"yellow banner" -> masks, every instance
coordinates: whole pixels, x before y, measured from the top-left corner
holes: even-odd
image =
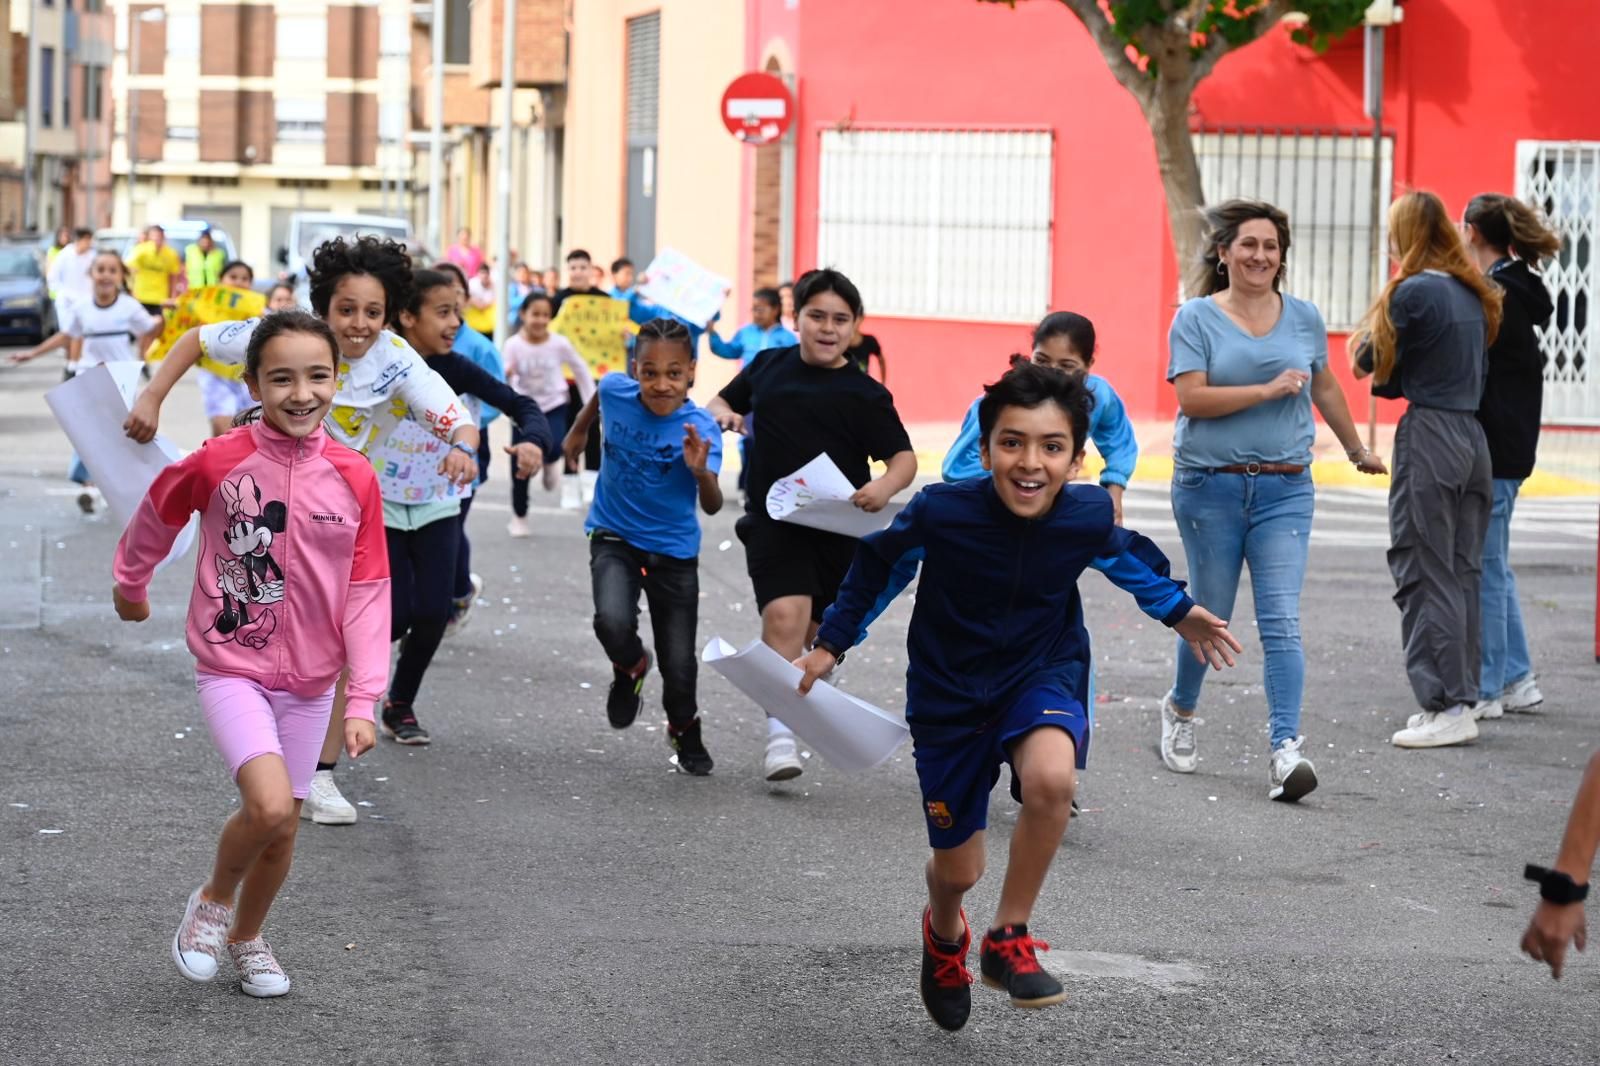
[[[625,372],[627,365],[625,335],[638,331],[629,318],[629,303],[624,300],[584,296],[569,297],[562,302],[560,311],[550,326],[551,331],[564,335],[588,365],[593,376],[597,379],[609,372]]]
[[[164,332],[146,354],[147,361],[154,362],[163,359],[180,337],[190,329],[219,322],[243,320],[260,316],[266,311],[266,297],[260,293],[228,286],[215,285],[190,290],[178,299],[177,306],[167,312]],[[218,362],[201,355],[199,365],[223,377],[236,380],[242,376],[244,365]]]

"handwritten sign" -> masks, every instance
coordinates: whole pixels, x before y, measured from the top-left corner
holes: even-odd
[[[459,486],[439,473],[439,467],[452,446],[435,436],[415,420],[408,418],[399,422],[380,447],[374,450],[371,457],[383,498],[388,501],[413,505],[472,496],[473,485]]]
[[[886,528],[904,506],[892,501],[878,512],[865,512],[849,502],[856,489],[827,454],[823,453],[794,473],[776,480],[770,488],[766,500],[767,514],[774,519],[858,538]]]
[[[612,371],[625,372],[627,365],[625,334],[637,331],[630,319],[627,300],[583,296],[569,297],[562,302],[561,309],[550,325],[551,331],[565,336],[589,366],[592,376],[597,379]]]
[[[163,359],[182,335],[190,329],[214,323],[254,318],[266,313],[266,298],[263,294],[230,286],[214,285],[190,290],[180,297],[176,306],[167,316],[163,333],[145,355],[150,363]],[[201,355],[199,365],[225,378],[236,380],[242,377],[244,365],[218,362]]]
[[[719,312],[731,286],[731,281],[709,271],[678,251],[669,248],[661,251],[650,264],[638,292],[642,297],[689,322],[704,326]]]

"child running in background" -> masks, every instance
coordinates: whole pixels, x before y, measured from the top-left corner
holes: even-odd
[[[1078,769],[1084,767],[1091,728],[1085,705],[1090,659],[1076,579],[1091,562],[1135,597],[1141,609],[1190,641],[1197,656],[1218,668],[1241,648],[1223,622],[1195,604],[1168,575],[1168,561],[1150,540],[1115,525],[1109,495],[1099,487],[1069,485],[1082,461],[1090,401],[1081,378],[1022,362],[986,390],[979,414],[983,464],[990,477],[924,487],[886,530],[863,537],[836,601],[825,615],[812,651],[800,660],[802,694],[835,666],[860,633],[862,619],[884,590],[896,561],[914,549],[925,553],[923,574],[908,636],[906,706],[932,855],[926,869],[928,900],[922,915],[922,1000],[934,1022],[946,1029],[961,1029],[970,1013],[970,977],[965,960],[972,940],[961,902],[983,874],[988,799],[1003,764],[1012,769],[1012,792],[1021,805],[996,913],[980,948],[983,982],[1006,991],[1015,1007],[1044,1007],[1066,998],[1060,983],[1040,967],[1035,952],[1049,946],[1030,935],[1028,925],[1039,891],[1068,824]]]
[[[262,933],[262,924],[290,869],[299,811],[309,789],[329,720],[336,682],[347,662],[351,717],[342,724],[341,741],[353,759],[374,745],[371,706],[382,690],[387,668],[388,579],[377,481],[366,459],[330,439],[322,424],[335,395],[339,354],[334,334],[325,323],[303,312],[287,311],[270,316],[253,332],[244,358],[246,386],[261,405],[262,420],[214,439],[160,473],[120,539],[115,560],[114,605],[121,619],[138,622],[150,617],[146,586],[194,511],[202,512],[197,570],[188,611],[187,644],[197,661],[196,686],[209,731],[239,789],[240,807],[224,823],[211,876],[193,891],[170,947],[181,974],[194,982],[213,979],[225,945],[247,996],[281,997],[291,984]]]
[[[698,569],[701,529],[695,513],[696,503],[708,514],[718,513],[723,501],[718,479],[721,462],[721,433],[709,414],[688,399],[696,363],[689,330],[676,320],[663,318],[644,325],[636,340],[634,377],[607,373],[575,419],[563,445],[566,454],[574,463],[584,448],[597,414],[602,423],[605,454],[585,528],[590,540],[595,632],[613,665],[614,678],[608,694],[607,715],[613,729],[628,728],[640,713],[642,685],[654,659],[638,637],[639,596],[642,590],[649,607],[663,681],[663,704],[668,717],[668,739],[682,771],[699,777],[710,773],[714,763],[704,745],[696,698],[697,667]]]
[[[382,732],[403,745],[429,744],[430,736],[416,718],[414,704],[424,675],[444,635],[451,616],[462,498],[471,494],[474,478],[451,479],[441,474],[429,457],[433,443],[421,428],[401,424],[371,454],[380,478],[392,586],[391,639],[400,642],[399,656],[381,716]],[[451,350],[457,332],[463,329],[460,301],[451,276],[441,271],[419,270],[414,275],[410,299],[398,316],[403,338],[453,390],[502,406],[517,424],[513,443],[503,449],[512,456],[514,471],[526,477],[536,472],[550,443],[550,428],[534,402],[513,392],[505,383]]]
[[[297,304],[294,286],[286,281],[279,281],[272,286],[267,295],[267,311],[272,311],[296,308]]]
[[[242,380],[225,377],[203,367],[198,372],[198,381],[204,410],[214,438],[230,431],[235,416],[252,405],[250,393]],[[249,291],[253,288],[254,279],[253,270],[248,264],[237,260],[226,263],[219,277],[219,284]]]
[[[799,343],[798,337],[781,323],[781,297],[777,289],[761,288],[753,294],[751,309],[752,321],[739,329],[730,340],[724,341],[715,331],[716,316],[706,330],[712,352],[721,358],[741,360],[741,369],[749,366],[760,354],[770,349],[791,347]],[[738,487],[743,492],[748,484],[750,436],[748,432],[739,437],[740,463]]]
[[[746,511],[735,528],[746,549],[747,565],[762,618],[762,640],[789,659],[799,658],[810,646],[818,623],[834,598],[855,553],[856,541],[851,537],[775,520],[767,515],[766,498],[772,484],[826,453],[858,490],[851,501],[864,511],[878,512],[916,477],[916,458],[889,391],[848,362],[844,353],[861,313],[861,295],[848,278],[831,268],[806,273],[794,287],[799,327],[799,346],[767,352],[740,372],[707,408],[722,428],[740,433],[746,415],[754,416]],[[771,782],[798,777],[803,767],[793,733],[780,720],[769,716],[764,775]],[[887,471],[877,479],[870,478],[869,458],[887,462]]]
[[[338,237],[319,246],[313,254],[309,280],[312,310],[332,328],[339,345],[338,386],[324,427],[333,439],[363,453],[385,440],[402,419],[410,418],[450,445],[438,472],[456,482],[475,476],[478,433],[471,417],[448,384],[400,338],[385,328],[409,300],[412,275],[410,259],[400,243],[367,236],[350,241]],[[247,356],[249,339],[263,318],[203,326],[185,333],[174,345],[147,388],[140,394],[124,427],[130,437],[141,442],[150,440],[157,430],[161,405],[178,379],[203,356],[225,363],[242,363]],[[356,809],[341,794],[332,777],[342,739],[346,698],[342,682],[335,694],[333,711],[310,793],[300,815],[320,824],[350,824],[356,820]]]
[[[555,444],[544,456],[543,483],[546,492],[558,489],[564,465],[576,473],[578,458],[559,463],[570,414],[568,386],[563,370],[569,372],[583,403],[587,405],[595,393],[595,384],[586,363],[566,337],[550,332],[549,327],[554,311],[554,301],[548,294],[532,293],[522,302],[519,331],[507,340],[504,355],[506,382],[520,395],[530,398],[539,406],[549,424]],[[530,533],[527,521],[529,478],[513,476],[511,494],[513,514],[506,529],[512,538],[526,538]]]
[[[127,292],[127,268],[116,251],[103,250],[95,254],[89,268],[92,287],[90,299],[71,302],[63,329],[37,347],[11,356],[13,365],[28,362],[55,348],[68,348],[66,375],[70,377],[102,363],[138,361],[147,347],[159,337],[165,325],[161,315],[150,313]],[[89,470],[73,455],[68,477],[81,487],[76,503],[85,514],[94,513],[96,494]]]

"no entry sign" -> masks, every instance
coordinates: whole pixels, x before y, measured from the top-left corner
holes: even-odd
[[[725,91],[722,98],[722,119],[729,132],[745,143],[758,146],[772,143],[782,137],[790,127],[793,117],[793,101],[783,81],[774,75],[763,73],[749,73],[736,78]]]

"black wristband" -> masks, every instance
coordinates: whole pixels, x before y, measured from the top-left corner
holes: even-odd
[[[1540,896],[1546,901],[1560,905],[1564,905],[1583,902],[1587,898],[1589,888],[1588,884],[1579,885],[1566,873],[1541,867],[1533,864],[1526,864],[1524,875],[1525,879],[1540,884]]]
[[[836,666],[844,661],[845,657],[845,652],[836,649],[828,643],[824,641],[814,641],[813,648],[819,648],[834,656]]]

